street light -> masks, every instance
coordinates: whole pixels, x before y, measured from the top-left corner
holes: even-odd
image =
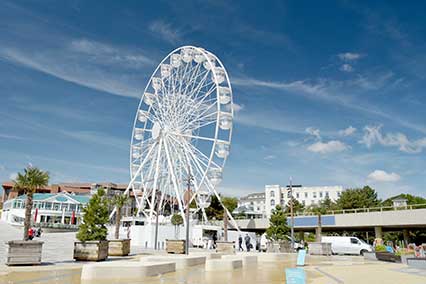
[[[188,256],[189,252],[189,215],[191,196],[191,183],[193,179],[193,175],[192,177],[190,170],[190,168],[188,165],[188,172],[187,185],[187,189],[184,195],[184,199],[186,204],[186,216],[185,214],[186,220],[186,235],[185,252]]]
[[[293,203],[293,187],[302,187],[302,185],[293,185],[292,182],[292,177],[290,177],[289,180],[289,185],[287,185],[288,195],[290,207],[291,221],[291,249],[293,252],[294,248],[294,212],[293,208],[294,204]]]

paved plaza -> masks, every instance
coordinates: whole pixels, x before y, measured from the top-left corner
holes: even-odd
[[[45,233],[41,238],[45,243],[43,247],[43,266],[28,266],[8,267],[4,264],[6,249],[5,241],[21,238],[21,230],[4,223],[0,223],[0,283],[16,284],[33,283],[46,284],[57,283],[84,284],[80,281],[81,269],[85,262],[76,262],[72,259],[73,253],[73,243],[75,239],[75,233]],[[415,269],[402,264],[368,261],[359,256],[333,256],[329,257],[317,256],[307,256],[305,270],[307,283],[320,284],[362,283],[411,284],[426,284],[426,270]],[[199,265],[186,269],[164,274],[159,276],[147,278],[135,283],[214,283],[242,283],[247,284],[272,283],[285,283],[285,269],[295,267],[296,259],[296,254],[287,254],[283,260],[266,262],[260,261],[253,267],[249,268],[245,267],[220,273],[206,271],[203,265]],[[109,261],[138,261],[140,257],[148,257],[141,254],[156,253],[152,251],[145,251],[132,247],[132,255],[126,258],[110,258]],[[114,283],[128,283],[124,281],[113,282],[102,281],[103,284]]]

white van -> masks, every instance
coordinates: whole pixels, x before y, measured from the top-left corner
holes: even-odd
[[[351,237],[331,236],[325,236],[321,238],[322,242],[328,243],[332,243],[332,254],[353,254],[362,255],[366,252],[372,252],[372,246],[359,239],[356,237]]]

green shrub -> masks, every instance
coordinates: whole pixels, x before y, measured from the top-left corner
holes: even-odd
[[[87,206],[83,210],[84,214],[83,218],[83,222],[80,226],[77,235],[77,239],[83,242],[86,241],[97,241],[106,240],[108,232],[106,225],[109,221],[108,206],[108,201],[106,197],[105,191],[102,189],[98,189],[96,194],[92,196]]]
[[[387,250],[386,251],[386,246],[384,245],[378,245],[375,247],[375,251],[378,252],[386,252]]]
[[[404,250],[400,250],[395,253],[396,256],[407,255],[415,254],[414,253],[414,251],[412,250],[402,249]]]
[[[180,225],[184,223],[183,220],[182,216],[179,214],[175,213],[172,217],[171,219],[171,223],[175,226],[176,226]]]

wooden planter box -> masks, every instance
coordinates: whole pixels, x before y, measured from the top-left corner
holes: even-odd
[[[125,256],[129,255],[130,251],[130,239],[117,239],[113,240],[109,240],[108,249],[108,256]]]
[[[167,253],[176,254],[185,254],[185,247],[186,241],[184,240],[166,240],[166,251]]]
[[[308,250],[310,255],[325,255],[329,256],[332,255],[331,243],[315,242],[313,242],[308,244]]]
[[[16,240],[7,242],[8,246],[6,265],[12,266],[13,265],[37,265],[41,264],[42,252],[42,248],[43,242],[39,241],[25,241]]]
[[[287,241],[280,241],[279,244],[279,252],[284,253],[288,253],[293,252],[292,248],[291,247],[291,242]]]
[[[88,241],[84,242],[74,242],[74,259],[78,261],[98,261],[105,260],[108,256],[108,241]]]
[[[376,256],[377,259],[382,261],[395,262],[401,262],[401,257],[389,252],[375,252]]]
[[[234,254],[235,252],[235,247],[234,242],[216,241],[216,252],[221,253],[230,254]]]

